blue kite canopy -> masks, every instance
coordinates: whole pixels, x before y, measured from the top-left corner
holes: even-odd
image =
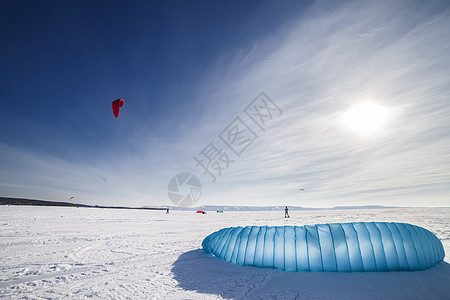
[[[356,222],[354,223],[339,223],[299,226],[254,226],[225,228],[211,234],[204,239],[202,245],[204,251],[224,260],[236,264],[279,269],[287,271],[366,272],[371,271],[411,271],[427,269],[444,259],[445,254],[442,243],[434,234],[424,228],[409,224],[401,223],[373,222]]]

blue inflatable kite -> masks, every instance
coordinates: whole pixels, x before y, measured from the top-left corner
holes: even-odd
[[[411,271],[427,269],[442,261],[445,255],[442,243],[432,232],[420,227],[403,223],[371,222],[356,222],[298,226],[254,226],[225,228],[211,234],[204,239],[202,245],[204,251],[231,263],[267,268],[273,268],[288,271],[362,272],[389,271]]]

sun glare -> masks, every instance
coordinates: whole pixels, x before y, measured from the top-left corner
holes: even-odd
[[[385,107],[373,102],[362,102],[351,107],[348,111],[344,113],[343,118],[345,124],[352,130],[364,135],[368,135],[373,134],[380,131],[383,127],[386,121],[388,113],[388,109]]]

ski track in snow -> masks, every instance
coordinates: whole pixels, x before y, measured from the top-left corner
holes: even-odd
[[[103,299],[425,299],[450,299],[450,208],[421,208],[366,210],[290,211],[291,219],[283,219],[284,212],[225,212],[221,215],[211,211],[204,215],[181,211],[149,211],[82,208],[7,206],[0,206],[0,297],[11,299],[25,298],[38,299],[86,298]],[[424,227],[437,235],[444,245],[447,255],[443,262],[428,270],[416,272],[353,273],[291,272],[236,265],[221,260],[207,254],[201,249],[201,242],[209,234],[224,227],[258,225],[299,225],[358,221],[375,221],[404,222]]]

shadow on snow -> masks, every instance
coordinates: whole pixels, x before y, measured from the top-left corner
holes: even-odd
[[[327,299],[427,299],[450,299],[450,264],[442,262],[427,270],[411,272],[378,272],[356,273],[312,272],[287,272],[278,270],[237,265],[226,262],[206,253],[201,249],[196,249],[180,255],[173,265],[172,272],[180,288],[200,293],[217,295],[227,299],[271,299],[275,298],[304,299],[314,298]]]

